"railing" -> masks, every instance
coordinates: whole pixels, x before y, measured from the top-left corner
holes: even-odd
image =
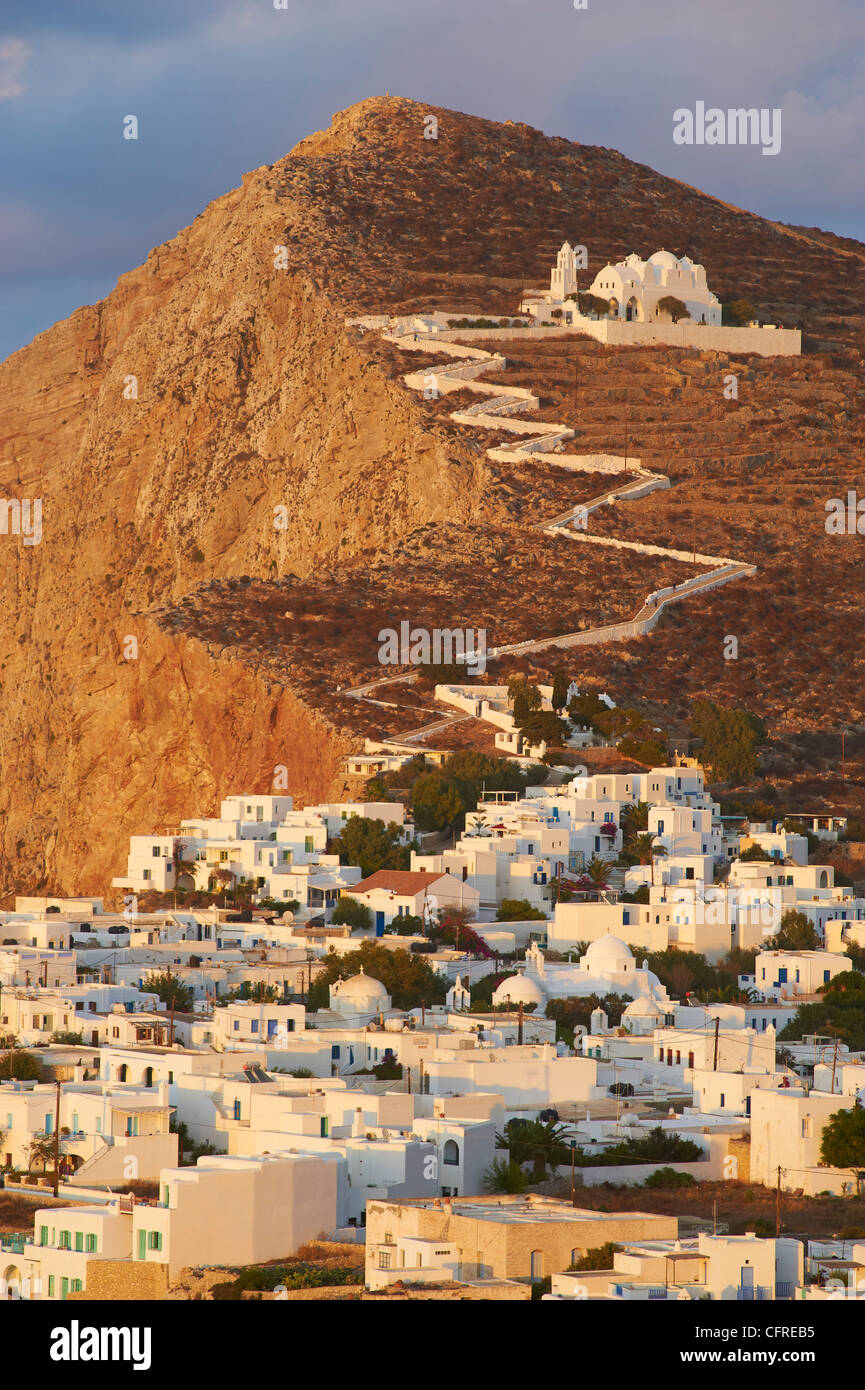
[[[795,1295],[796,1284],[791,1282],[776,1282],[776,1300],[792,1300]]]
[[[25,1244],[32,1243],[33,1237],[32,1231],[24,1232],[5,1232],[0,1235],[0,1249],[5,1253],[23,1254]]]
[[[770,1288],[763,1286],[739,1286],[737,1292],[737,1301],[771,1301],[771,1292]]]

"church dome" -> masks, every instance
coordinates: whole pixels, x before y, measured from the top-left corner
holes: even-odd
[[[374,1004],[383,1003],[389,1000],[389,996],[383,984],[375,978],[365,975],[362,966],[360,972],[356,975],[339,982],[338,993],[341,998],[350,999],[357,1003],[364,1001]]]
[[[509,1001],[512,1005],[542,1004],[546,1000],[543,992],[535,982],[524,975],[506,978],[499,986],[493,994],[493,1003],[498,1005]]]
[[[678,260],[674,254],[664,250],[660,250],[649,257],[647,264],[671,269],[675,269],[678,265]]]
[[[590,943],[580,963],[590,969],[614,971],[629,969],[633,966],[634,958],[630,949],[624,941],[608,934]]]
[[[623,1015],[630,1017],[657,1017],[662,1016],[662,1011],[659,1005],[653,1000],[645,996],[641,996],[626,1006]]]

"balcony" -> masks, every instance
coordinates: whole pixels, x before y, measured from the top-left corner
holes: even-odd
[[[772,1297],[771,1288],[763,1286],[739,1286],[737,1290],[737,1301],[770,1301]]]

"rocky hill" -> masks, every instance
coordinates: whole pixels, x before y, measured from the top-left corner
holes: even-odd
[[[482,599],[483,615],[521,635],[527,618],[553,622],[556,594],[567,623],[579,607],[604,622],[651,576],[610,557],[577,558],[530,534],[548,495],[556,512],[563,481],[546,468],[509,470],[486,459],[482,440],[403,387],[398,363],[345,327],[346,314],[428,308],[515,312],[522,284],[542,283],[564,237],[587,244],[591,273],[616,255],[664,246],[702,259],[717,293],[749,297],[777,321],[802,324],[812,350],[834,345],[841,390],[853,401],[862,378],[850,349],[861,340],[865,247],[818,230],[778,226],[659,175],[619,154],[390,97],[354,106],[273,166],[259,168],[122,280],[102,303],[79,310],[0,365],[0,496],[43,500],[43,539],[37,546],[0,534],[0,892],[26,888],[99,893],[124,866],[127,837],[211,810],[229,789],[269,787],[275,766],[285,766],[300,801],[341,792],[340,756],[357,742],[357,710],[319,699],[335,671],[345,679],[368,668],[374,654],[358,648],[350,610],[365,581],[363,631],[371,631],[372,613],[429,611],[451,625],[480,621],[468,600]],[[315,613],[318,598],[347,613],[342,647]],[[658,454],[679,402],[661,399],[655,427]],[[852,426],[840,407],[827,418],[836,441]],[[796,467],[807,467],[808,437],[798,435]],[[438,140],[423,138],[428,114],[438,116]],[[249,581],[258,597],[248,610],[240,600]],[[780,478],[785,458],[780,448],[771,461]],[[465,611],[454,612],[456,590],[466,595]],[[673,452],[700,444],[677,436]],[[685,641],[690,612],[677,617]]]

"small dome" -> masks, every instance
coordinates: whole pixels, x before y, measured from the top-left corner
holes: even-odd
[[[634,958],[632,952],[625,942],[611,935],[607,934],[590,943],[580,963],[599,968],[602,966],[615,969],[628,968],[633,964]]]
[[[653,1000],[644,996],[642,996],[627,1005],[624,1011],[624,1015],[631,1017],[639,1016],[650,1017],[656,1017],[661,1016],[663,1012],[657,1003]]]
[[[383,984],[374,978],[365,975],[362,966],[360,972],[356,975],[339,982],[338,993],[340,997],[356,1000],[364,1000],[383,1001],[389,998],[387,991]]]
[[[493,1002],[498,1005],[509,1001],[512,1004],[542,1004],[546,1000],[543,992],[535,982],[523,975],[506,978],[498,987],[493,996]]]

